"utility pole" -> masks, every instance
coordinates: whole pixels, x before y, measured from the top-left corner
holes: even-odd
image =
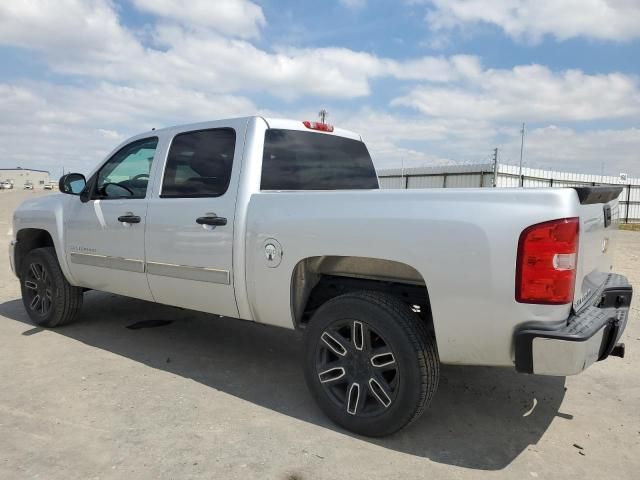
[[[323,107],[318,114],[320,118],[322,124],[325,124],[325,120],[328,115],[328,113]]]
[[[493,157],[493,177],[492,186],[495,187],[497,186],[497,182],[498,164],[498,148],[496,147],[493,152],[494,152]]]
[[[523,158],[524,137],[525,133],[525,124],[523,121],[521,132],[521,148],[520,152],[519,173],[519,183],[520,187],[523,187],[523,178],[522,174]]]

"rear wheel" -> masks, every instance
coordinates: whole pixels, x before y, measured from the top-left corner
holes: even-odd
[[[32,321],[38,325],[46,327],[53,327],[69,323],[75,319],[82,305],[83,296],[81,288],[72,286],[68,283],[61,270],[54,249],[50,247],[35,249],[29,252],[22,262],[19,278],[20,278],[23,303],[28,314]]]
[[[437,387],[439,376],[439,363],[435,340],[427,330],[424,323],[409,307],[396,297],[378,292],[354,292],[337,297],[327,302],[315,313],[305,333],[305,376],[307,384],[319,405],[328,416],[341,426],[356,433],[371,436],[387,436],[404,427],[419,417],[430,402]]]

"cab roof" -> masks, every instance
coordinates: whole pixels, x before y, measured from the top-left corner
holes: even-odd
[[[249,120],[262,120],[267,124],[268,128],[307,131],[312,131],[321,134],[326,134],[349,138],[360,141],[363,141],[360,135],[352,131],[336,127],[333,127],[333,131],[329,132],[325,131],[319,131],[305,126],[304,120],[299,120],[258,116],[254,116],[229,118],[188,124],[176,125],[144,132],[134,136],[135,138],[147,136],[176,129],[184,130],[185,129],[201,129],[210,128],[219,127],[220,123],[227,121]]]

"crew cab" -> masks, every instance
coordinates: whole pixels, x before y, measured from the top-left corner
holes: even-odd
[[[623,356],[625,345],[618,343],[626,323],[633,290],[627,281],[612,270],[612,252],[618,220],[618,188],[468,189],[380,190],[371,158],[360,135],[322,123],[266,118],[255,116],[153,130],[126,140],[87,176],[75,172],[60,178],[59,193],[27,200],[15,211],[9,261],[20,282],[25,309],[36,325],[58,327],[80,317],[84,291],[95,290],[302,331],[306,340],[302,364],[309,389],[322,410],[342,427],[364,435],[387,436],[417,419],[432,399],[438,385],[440,364],[508,366],[527,374],[572,375],[611,355]]]

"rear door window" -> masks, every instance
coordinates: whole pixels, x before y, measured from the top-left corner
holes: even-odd
[[[270,129],[265,132],[261,185],[261,190],[335,190],[358,189],[378,189],[378,181],[373,163],[365,145],[362,141],[326,134],[293,130]]]
[[[215,197],[221,196],[227,191],[230,181],[236,138],[235,130],[228,128],[220,128],[187,132],[176,135],[169,150],[164,174],[161,198],[182,198]]]

